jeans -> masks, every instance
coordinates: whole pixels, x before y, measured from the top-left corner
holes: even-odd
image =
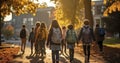
[[[33,41],[31,39],[31,55],[33,52]]]
[[[40,49],[41,47],[41,51],[42,57],[45,53],[46,55],[46,53],[45,49],[46,51],[45,46],[45,41],[47,40],[41,40],[40,43],[41,41],[41,45]]]
[[[74,58],[74,49],[69,49],[70,61],[71,62]]]
[[[85,57],[85,60],[89,61],[90,55],[90,45],[86,44],[88,45],[83,45],[83,49]],[[86,59],[86,57],[87,57],[87,58]]]
[[[40,54],[41,52],[41,45],[40,47],[41,43],[40,42],[36,42],[35,47],[35,54]]]
[[[24,53],[26,45],[26,38],[22,38],[21,41],[22,41],[21,46],[21,51]]]
[[[59,50],[52,50],[52,63],[59,63]]]
[[[100,51],[102,52],[103,50],[103,41],[98,41],[98,46]]]

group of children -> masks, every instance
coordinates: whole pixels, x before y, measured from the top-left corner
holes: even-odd
[[[66,46],[69,50],[70,63],[71,62],[73,62],[74,58],[74,51],[75,43],[77,43],[77,44],[82,41],[84,54],[85,56],[85,63],[89,63],[90,53],[90,47],[92,43],[92,42],[97,41],[100,45],[99,44],[100,50],[101,51],[103,51],[102,46],[103,48],[102,44],[103,40],[104,40],[104,35],[102,36],[99,35],[99,25],[97,25],[97,27],[95,31],[96,32],[94,36],[94,34],[93,30],[89,25],[89,20],[87,19],[85,19],[84,26],[82,27],[78,36],[77,37],[76,32],[73,25],[68,25],[67,29],[64,25],[61,30],[59,23],[58,24],[57,20],[53,20],[49,30],[48,32],[45,24],[46,23],[36,23],[36,26],[35,28],[36,29],[32,28],[32,32],[30,32],[29,38],[29,42],[31,42],[31,55],[33,52],[33,46],[35,43],[35,53],[36,55],[41,54],[41,56],[47,55],[46,54],[45,50],[45,45],[52,50],[52,63],[59,63],[59,55],[60,55],[59,51],[61,51],[62,54],[63,52],[64,51],[66,53]],[[25,48],[26,47],[22,45],[25,44],[23,45],[25,45],[26,35],[23,37],[22,38],[21,36],[22,34],[22,32],[20,32],[20,36],[23,44],[22,44],[21,45],[21,51],[24,53]],[[24,29],[25,31],[25,27],[24,25],[22,30]],[[97,35],[97,40],[96,38]],[[102,37],[103,37],[102,39],[101,37]],[[61,48],[62,45],[62,49]],[[64,50],[63,49],[64,48],[65,48]]]

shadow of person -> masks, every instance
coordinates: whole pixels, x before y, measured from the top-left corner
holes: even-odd
[[[43,56],[35,55],[37,56],[28,57],[31,58],[30,63],[46,63],[44,61],[45,57]]]
[[[69,55],[66,53],[64,53],[59,56],[63,56],[67,59],[69,59]]]
[[[76,58],[75,57],[72,63],[83,63],[81,61]]]
[[[33,54],[29,54],[31,55],[25,57],[28,59],[30,59],[34,57],[34,55]]]
[[[72,62],[70,62],[70,60],[63,57],[60,57],[60,63],[82,63],[81,61],[76,58],[74,58]]]
[[[59,59],[60,63],[68,63],[67,59],[63,57],[60,57]]]

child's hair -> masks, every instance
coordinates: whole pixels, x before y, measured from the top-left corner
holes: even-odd
[[[45,23],[41,23],[41,27],[39,28],[46,28],[46,27]]]
[[[63,25],[62,29],[66,29],[65,25],[64,27]]]
[[[68,29],[74,29],[73,25],[71,23],[69,26],[68,24]]]
[[[99,24],[96,24],[96,27],[99,27]]]
[[[40,26],[40,23],[38,22],[37,21],[36,26]]]
[[[58,24],[57,20],[53,20],[51,26],[51,27],[60,28],[59,24]]]
[[[58,20],[53,20],[49,30],[52,31],[53,27],[55,28],[59,28],[61,31],[61,29],[57,21]]]
[[[85,25],[89,25],[89,20],[88,19],[84,19],[84,23]]]
[[[31,29],[34,30],[34,28]]]
[[[25,28],[25,25],[22,25],[23,28]]]

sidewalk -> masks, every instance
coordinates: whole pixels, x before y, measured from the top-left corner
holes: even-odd
[[[15,41],[15,43],[9,42],[9,41],[6,43],[2,43],[2,46],[0,46],[2,49],[0,49],[0,61],[2,60],[1,57],[2,56],[4,58],[8,58],[6,57],[11,56],[12,58],[12,60],[8,59],[4,59],[4,61],[11,61],[8,63],[52,63],[51,54],[51,49],[50,51],[47,47],[46,51],[47,55],[46,53],[46,57],[40,57],[33,55],[35,56],[30,56],[30,44],[31,43],[27,42],[26,47],[25,54],[21,55],[23,54],[20,54],[20,50],[19,48],[19,52],[16,53],[15,52],[17,51],[14,51],[14,47],[20,47],[20,43],[19,41]],[[120,48],[116,48],[104,46],[104,54],[101,55],[99,51],[98,50],[97,46],[95,45],[96,46],[92,46],[91,49],[90,63],[120,63],[119,59],[120,57]],[[84,56],[82,46],[80,43],[78,47],[75,47],[75,51],[74,62],[72,63],[84,63]],[[68,49],[67,52],[67,56],[66,54],[62,55],[60,55],[60,63],[69,63]],[[3,49],[7,49],[8,53],[7,53],[4,52],[7,52]],[[12,55],[7,54],[12,52]],[[1,55],[2,52],[2,54],[4,53],[4,55]],[[0,62],[0,63],[4,63],[5,62]],[[13,54],[13,53],[14,53],[17,55],[15,55]]]
[[[36,56],[30,56],[30,49],[31,48],[27,47],[24,54],[22,56],[19,52],[18,54],[15,58],[11,63],[52,63],[51,54],[51,49],[50,51],[47,47],[46,52],[46,57],[45,58]],[[76,52],[80,49],[78,48],[74,48],[76,49],[75,56],[74,55],[75,58],[73,63],[84,63],[84,57],[83,53],[79,52],[81,53]],[[104,60],[98,58],[94,56],[91,56],[90,63],[104,63]],[[69,63],[69,59],[68,55],[64,55],[60,55],[60,63]],[[81,49],[83,48],[79,48]],[[67,53],[68,54],[68,50]]]

